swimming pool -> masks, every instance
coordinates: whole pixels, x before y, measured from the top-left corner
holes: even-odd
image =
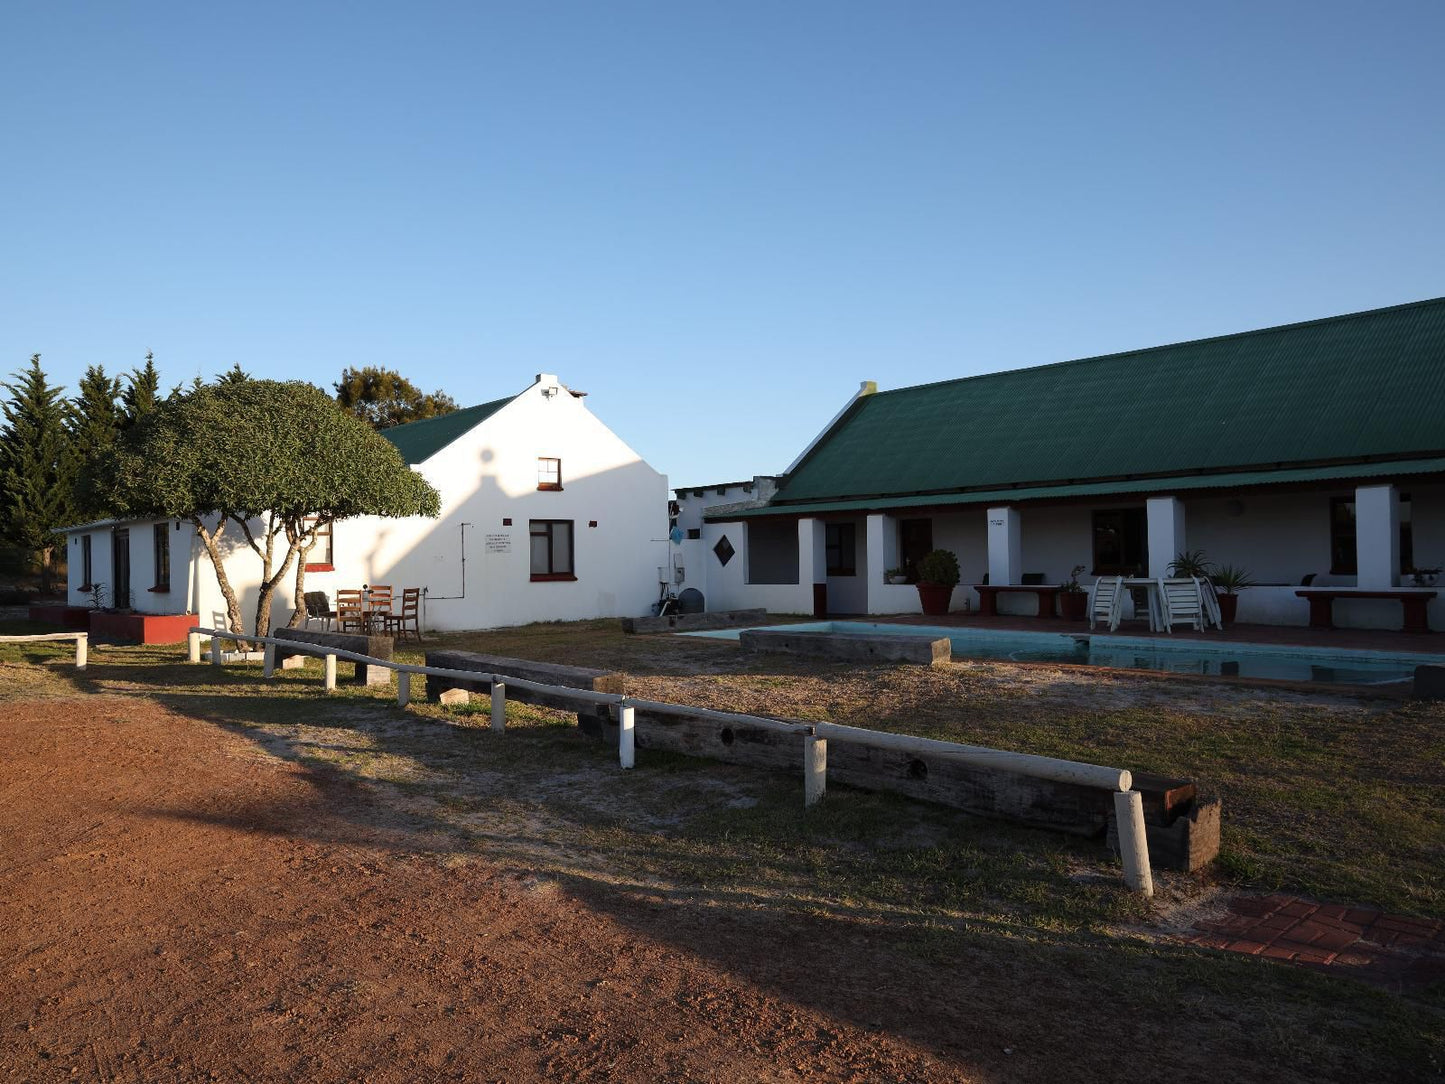
[[[991,659],[1024,662],[1045,662],[1329,684],[1376,685],[1412,680],[1416,665],[1445,665],[1445,655],[1399,654],[1364,650],[1300,647],[1106,635],[1045,633],[850,621],[822,621],[771,627],[849,635],[904,635],[932,639],[949,638],[955,658]],[[714,639],[738,639],[742,629],[732,628],[679,634]]]

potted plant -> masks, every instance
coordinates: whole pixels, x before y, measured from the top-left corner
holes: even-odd
[[[1065,620],[1074,621],[1084,620],[1087,616],[1087,594],[1079,583],[1078,576],[1085,571],[1085,565],[1077,565],[1071,570],[1070,578],[1062,584],[1059,599],[1060,616]]]
[[[1205,559],[1205,554],[1203,550],[1180,552],[1168,567],[1169,576],[1179,578],[1208,578],[1213,568],[1213,564]]]
[[[917,586],[923,611],[927,615],[943,615],[948,612],[952,594],[961,577],[957,556],[950,551],[938,549],[930,552],[919,561]]]
[[[1422,568],[1416,567],[1402,570],[1403,573],[1411,577],[1413,585],[1419,587],[1435,587],[1442,569],[1438,568]]]
[[[908,574],[902,567],[886,570],[884,575],[886,583],[893,585],[903,585],[908,583]]]
[[[1218,598],[1221,618],[1227,623],[1233,623],[1237,612],[1238,592],[1257,585],[1248,571],[1240,567],[1229,565],[1221,565],[1214,569],[1210,577],[1215,586],[1221,593]]]

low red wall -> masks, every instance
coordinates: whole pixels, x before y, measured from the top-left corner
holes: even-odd
[[[197,624],[197,615],[186,614],[157,615],[138,613],[109,613],[101,611],[90,611],[89,630],[94,635],[146,644],[164,644],[185,642],[190,628]]]
[[[86,607],[77,607],[53,604],[38,604],[29,606],[28,611],[29,620],[42,623],[56,625],[73,630],[84,630],[89,629],[90,609]]]

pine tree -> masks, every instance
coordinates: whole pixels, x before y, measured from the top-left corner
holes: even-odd
[[[68,428],[72,454],[77,472],[105,452],[114,442],[122,427],[124,415],[118,401],[121,395],[121,379],[107,375],[102,366],[93,366],[87,369],[79,385],[79,395],[71,401]],[[85,518],[96,518],[102,513],[86,493],[76,490],[75,499],[76,513]]]
[[[14,382],[4,386],[11,396],[3,404],[4,426],[0,433],[0,468],[8,501],[2,525],[5,539],[37,556],[40,566],[42,591],[49,591],[53,582],[58,530],[73,520],[72,486],[74,479],[74,461],[66,428],[66,406],[59,388],[50,385],[40,365],[40,355],[35,354],[28,368],[15,375]]]
[[[159,399],[159,375],[153,361],[153,354],[148,351],[143,368],[133,370],[126,376],[126,386],[122,395],[123,415],[122,428],[131,428],[146,414],[155,409]]]
[[[232,368],[214,379],[217,386],[222,386],[240,384],[247,382],[253,379],[251,375],[242,369],[239,363],[233,363]]]

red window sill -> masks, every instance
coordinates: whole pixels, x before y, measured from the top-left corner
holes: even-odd
[[[308,563],[304,566],[307,573],[316,572],[329,572],[334,571],[334,565],[329,563]]]
[[[538,483],[537,488],[540,491],[562,491],[564,487],[560,484],[548,483]]]
[[[547,582],[576,581],[577,577],[573,574],[568,573],[564,574],[560,573],[556,574],[534,574],[530,576],[531,582]]]
[[[150,593],[169,594],[171,590],[169,586],[156,586],[146,590]]]

